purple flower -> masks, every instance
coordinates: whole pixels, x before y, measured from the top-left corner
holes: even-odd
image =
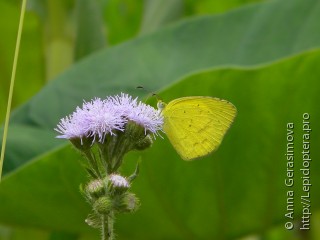
[[[108,101],[112,102],[117,111],[118,114],[123,116],[124,117],[128,116],[137,105],[137,98],[133,99],[132,96],[131,96],[127,94],[121,93],[120,97],[119,95],[108,97],[107,100]]]
[[[84,102],[82,108],[77,107],[76,111],[67,117],[62,119],[55,130],[63,135],[58,135],[58,138],[64,138],[69,139],[74,138],[93,137],[93,141],[95,141],[97,136],[99,142],[103,142],[107,134],[114,135],[114,130],[118,130],[123,131],[124,127],[123,127],[126,122],[122,117],[117,114],[113,104],[107,101],[104,101],[99,98],[97,98],[89,102]]]
[[[60,122],[54,130],[61,134],[62,135],[58,135],[57,138],[64,138],[68,139],[77,138],[81,138],[87,135],[85,128],[81,127],[81,125],[74,120],[74,118],[76,112],[72,114],[61,119]]]
[[[148,131],[157,136],[159,130],[162,130],[163,118],[159,111],[150,106],[138,101],[137,98],[133,99],[131,95],[121,93],[121,95],[111,96],[104,100],[97,98],[94,99],[89,102],[84,102],[82,108],[78,107],[71,115],[61,119],[55,130],[62,135],[56,136],[59,138],[63,138],[70,139],[74,138],[93,137],[93,142],[95,141],[104,142],[106,135],[115,135],[117,130],[120,131],[124,131],[125,125],[129,120],[135,122],[145,128],[145,135]]]
[[[157,136],[159,130],[162,130],[163,118],[159,111],[152,107],[141,102],[137,102],[137,98],[133,99],[130,95],[122,93],[120,96],[110,97],[108,100],[112,101],[118,110],[121,115],[128,120],[135,122],[145,128],[145,135],[149,131]]]
[[[129,114],[128,112],[127,118],[132,121],[133,121],[142,126],[145,128],[145,133],[148,131],[156,135],[158,135],[158,131],[162,131],[163,120],[163,116],[162,116],[160,111],[155,109],[152,107],[141,102],[139,102]]]
[[[111,174],[109,177],[110,182],[116,187],[118,187],[129,188],[130,186],[130,185],[126,178],[122,177],[121,175],[115,174]]]
[[[118,114],[118,110],[111,101],[106,100],[102,101],[102,100],[98,98],[93,101],[84,104],[82,109],[86,112],[83,117],[86,123],[86,126],[89,133],[89,136],[94,137],[98,136],[99,142],[103,142],[107,134],[114,135],[114,130],[118,130],[123,131],[124,129],[124,125],[126,121],[122,116]]]

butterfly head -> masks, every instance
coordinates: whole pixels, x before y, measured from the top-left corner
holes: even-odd
[[[162,100],[158,100],[157,104],[157,108],[161,111],[165,108],[166,104],[166,102],[165,104]]]

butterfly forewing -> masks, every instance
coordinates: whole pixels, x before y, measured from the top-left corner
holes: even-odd
[[[181,157],[185,160],[192,160],[207,155],[217,149],[221,142],[226,132],[230,126],[236,114],[236,108],[229,102],[217,98],[205,97],[186,97],[172,100],[163,110],[164,122],[163,128],[170,141]]]

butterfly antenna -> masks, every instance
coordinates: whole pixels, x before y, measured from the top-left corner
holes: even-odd
[[[156,93],[152,93],[152,97],[155,97],[159,103],[159,101],[162,101],[161,97],[157,94]]]
[[[158,94],[148,91],[145,87],[142,86],[138,86],[135,88],[143,90],[147,93],[146,103],[151,97],[156,97],[157,101],[160,101],[161,99]]]

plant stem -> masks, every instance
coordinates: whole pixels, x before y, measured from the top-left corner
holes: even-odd
[[[102,178],[102,176],[99,170],[98,164],[96,159],[94,155],[91,150],[86,150],[88,151],[84,151],[84,153],[86,157],[88,160],[90,166],[96,175],[100,178]]]
[[[114,233],[113,229],[114,223],[114,212],[113,214],[112,210],[108,216],[108,236],[109,236],[108,240],[114,240]]]
[[[16,73],[18,59],[20,47],[20,43],[21,39],[24,17],[27,1],[23,0],[22,3],[20,17],[18,31],[14,56],[12,71],[10,83],[9,95],[8,98],[6,115],[4,125],[2,144],[1,150],[0,161],[0,183],[1,181],[2,171],[5,153],[6,144],[10,115],[12,99],[14,85]]]
[[[106,220],[106,216],[105,215],[101,215],[101,239],[103,240],[107,240],[108,238],[108,231],[107,226],[106,228],[107,222],[104,220]]]
[[[111,213],[107,216],[105,215],[101,215],[101,239],[104,240],[114,240],[114,233],[113,229],[114,223],[114,214],[113,212],[109,212]]]

